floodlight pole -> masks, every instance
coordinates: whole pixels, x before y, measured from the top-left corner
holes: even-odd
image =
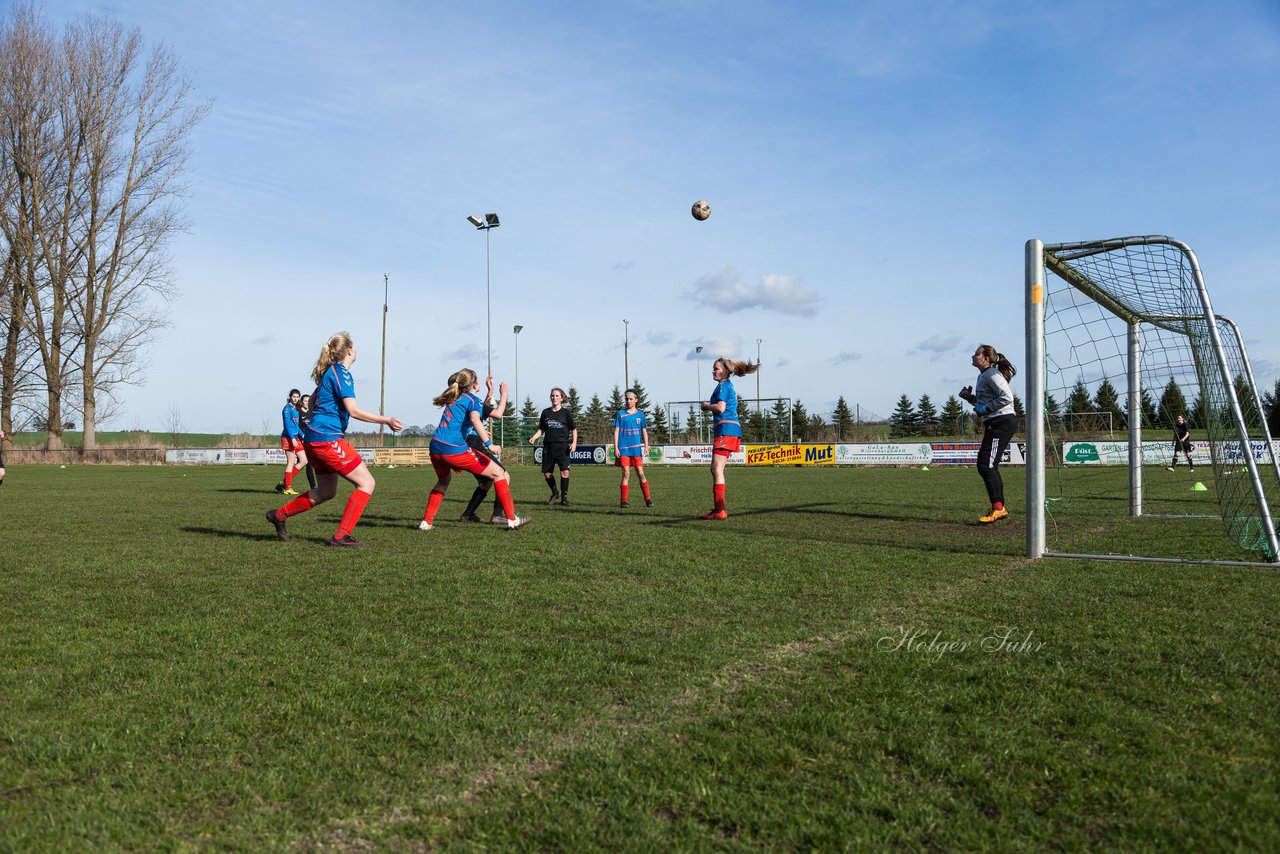
[[[623,391],[624,399],[626,391],[630,389],[629,378],[629,321],[624,319],[624,387]]]
[[[516,444],[518,451],[518,462],[522,462],[523,452],[523,418],[520,408],[518,389],[518,343],[519,333],[523,330],[523,325],[514,325],[513,329],[514,343],[514,383],[516,410]]]
[[[382,323],[382,338],[381,379],[379,416],[385,416],[385,383],[386,347],[389,282],[389,273],[384,273],[384,301]],[[385,424],[379,424],[379,437],[384,436]]]
[[[486,376],[492,376],[491,321],[491,279],[490,246],[489,232],[500,225],[499,216],[495,213],[486,213],[483,220],[477,215],[471,215],[466,218],[476,229],[484,231],[486,238]]]
[[[698,399],[700,403],[702,402],[701,389],[701,364],[700,357],[704,347],[698,345],[695,349],[695,353],[697,368],[697,377]],[[698,439],[701,443],[703,439],[703,425],[704,417],[699,411],[698,420]]]

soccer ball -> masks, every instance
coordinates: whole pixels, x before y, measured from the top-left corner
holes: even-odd
[[[711,210],[709,203],[704,200],[699,200],[693,204],[691,211],[692,215],[696,220],[703,221],[709,218]]]

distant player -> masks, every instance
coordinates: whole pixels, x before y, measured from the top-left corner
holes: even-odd
[[[1194,447],[1190,440],[1190,432],[1185,415],[1179,414],[1176,418],[1176,422],[1174,427],[1173,452],[1171,464],[1167,467],[1169,471],[1174,471],[1177,464],[1179,452],[1183,453],[1191,472],[1194,473],[1194,466],[1192,460],[1192,452]]]
[[[495,406],[493,399],[493,377],[486,378],[486,393],[481,414],[481,420],[487,422],[492,417],[500,418],[504,415],[508,400],[509,387],[505,382],[500,384],[499,399]],[[477,514],[480,505],[488,495],[493,484],[493,480],[481,474],[474,474],[477,485],[465,510],[459,520],[466,522],[483,522]],[[466,438],[469,447],[478,455],[486,457],[501,467],[501,446],[492,443],[486,444],[472,426],[467,432]],[[505,524],[506,518],[500,501],[495,494],[493,513],[489,521],[495,524]]]
[[[311,406],[311,394],[303,394],[299,401],[298,413],[299,415],[299,424],[304,432],[310,421],[312,413]],[[317,484],[313,466],[308,459],[305,465],[305,470],[309,485],[311,489],[315,488]]]
[[[569,505],[568,496],[571,458],[576,449],[578,434],[573,413],[562,407],[566,397],[563,390],[557,387],[550,391],[551,407],[543,410],[540,417],[538,430],[530,438],[529,443],[534,445],[539,437],[544,437],[541,469],[551,493],[547,503],[552,504],[559,498],[561,505]],[[560,470],[560,489],[558,494],[552,471],[558,466]]]
[[[296,473],[306,464],[306,457],[303,445],[303,435],[299,418],[299,406],[301,397],[299,389],[295,388],[290,390],[287,401],[282,410],[283,427],[281,437],[281,447],[286,457],[286,464],[283,480],[275,488],[278,493],[289,495],[299,494],[291,488]]]
[[[385,424],[397,432],[403,428],[400,420],[361,410],[355,397],[354,381],[349,371],[357,356],[356,348],[348,332],[334,333],[324,345],[312,373],[317,386],[313,399],[312,415],[303,435],[304,448],[317,473],[318,485],[281,508],[267,512],[266,519],[274,526],[279,540],[289,540],[284,520],[332,499],[336,493],[338,477],[348,480],[355,488],[347,503],[337,529],[327,545],[343,547],[362,546],[351,534],[375,488],[375,480],[358,453],[344,438],[350,418],[376,424]]]
[[[476,393],[479,387],[477,375],[471,369],[463,369],[449,376],[447,388],[433,400],[434,405],[445,408],[441,420],[430,442],[430,457],[438,479],[430,493],[420,530],[433,531],[435,518],[454,471],[467,471],[491,479],[504,513],[507,529],[514,529],[528,523],[530,519],[516,515],[509,487],[509,473],[494,460],[479,455],[469,447],[466,437],[468,429],[474,429],[485,446],[491,445],[490,437],[481,419],[483,404]]]
[[[620,507],[629,508],[628,496],[630,472],[633,467],[637,471],[646,506],[653,507],[649,485],[644,472],[644,462],[649,452],[649,440],[645,413],[637,409],[637,396],[632,390],[625,394],[626,409],[616,414],[614,424],[614,442],[617,464],[622,468],[621,495]]]
[[[991,504],[991,512],[978,520],[980,524],[991,524],[1009,517],[1004,504],[1003,484],[999,466],[1017,427],[1018,421],[1013,404],[1013,394],[1008,383],[1016,373],[1014,366],[991,345],[984,344],[977,347],[970,363],[981,371],[975,386],[967,386],[958,393],[959,397],[974,405],[974,411],[984,419],[984,433],[977,460],[977,469],[984,482]]]
[[[721,357],[714,361],[712,371],[713,378],[717,383],[709,400],[700,404],[701,410],[714,414],[712,461],[710,467],[713,489],[713,509],[701,517],[708,520],[727,520],[725,468],[730,456],[741,449],[742,430],[738,417],[738,399],[731,380],[731,376],[744,376],[757,371],[760,365],[747,362],[740,362]]]

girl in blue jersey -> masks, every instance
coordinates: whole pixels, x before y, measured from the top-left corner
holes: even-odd
[[[529,522],[529,518],[516,515],[509,487],[509,476],[505,469],[493,460],[479,457],[469,446],[466,438],[469,430],[474,429],[485,446],[491,446],[491,439],[482,421],[483,403],[477,394],[479,384],[477,375],[471,369],[462,369],[449,377],[447,388],[433,400],[434,405],[445,408],[430,444],[430,457],[438,478],[430,493],[428,504],[419,528],[425,531],[433,531],[435,518],[454,471],[466,471],[490,478],[503,508],[508,529],[515,529]]]
[[[348,333],[340,332],[333,335],[323,347],[312,374],[317,386],[312,398],[312,414],[304,430],[303,445],[317,473],[317,486],[280,508],[268,512],[267,517],[281,540],[289,540],[284,520],[332,499],[336,493],[338,477],[345,478],[356,487],[348,501],[337,530],[329,542],[329,546],[361,546],[351,534],[374,490],[374,478],[358,453],[344,438],[350,418],[376,424],[385,424],[397,433],[403,425],[397,418],[383,416],[361,409],[355,397],[354,382],[349,369],[356,359],[357,351]]]
[[[714,439],[711,466],[714,505],[712,510],[701,517],[708,520],[722,520],[727,518],[725,495],[725,466],[731,454],[740,450],[742,432],[738,417],[738,404],[736,392],[731,381],[731,376],[744,376],[755,372],[760,365],[747,362],[740,362],[720,357],[713,363],[712,374],[716,384],[709,401],[701,403],[701,410],[714,414]]]
[[[617,413],[615,420],[614,446],[617,463],[622,469],[621,494],[621,508],[629,507],[628,495],[630,471],[632,467],[636,468],[647,507],[653,507],[649,485],[644,472],[644,461],[648,454],[649,442],[646,415],[637,408],[638,397],[634,391],[628,391],[625,396],[626,409]]]
[[[307,464],[303,444],[303,435],[299,420],[300,414],[299,408],[301,395],[299,389],[291,389],[285,405],[282,410],[282,420],[281,447],[286,457],[286,467],[282,482],[276,486],[276,492],[293,496],[299,494],[291,488],[295,474]]]
[[[978,520],[980,524],[991,524],[1009,517],[1004,505],[1003,483],[998,467],[1017,427],[1018,421],[1013,404],[1013,396],[1009,382],[1017,372],[1014,366],[991,345],[983,344],[978,347],[970,362],[981,371],[975,386],[967,386],[958,393],[959,397],[974,405],[975,411],[984,420],[984,434],[977,460],[977,469],[984,482],[992,507],[991,512]]]

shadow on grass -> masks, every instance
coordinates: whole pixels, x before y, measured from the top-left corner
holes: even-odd
[[[178,529],[186,533],[191,533],[222,538],[232,537],[256,541],[268,541],[277,539],[275,532],[255,533],[241,530],[219,529],[206,527],[184,526]]]

